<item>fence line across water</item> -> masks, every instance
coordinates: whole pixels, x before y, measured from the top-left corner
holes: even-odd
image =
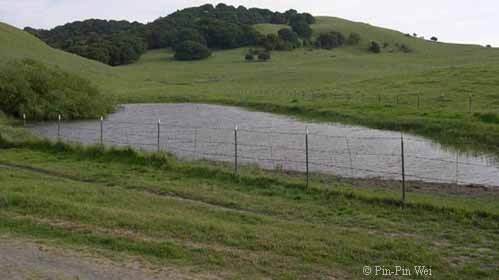
[[[185,158],[218,160],[233,163],[236,176],[240,164],[258,164],[264,168],[303,172],[308,186],[311,173],[323,173],[346,177],[358,177],[365,178],[374,177],[401,181],[402,200],[405,200],[405,180],[419,180],[438,183],[474,184],[462,179],[463,168],[492,168],[496,166],[482,163],[462,161],[457,153],[455,158],[443,157],[432,157],[408,151],[412,144],[421,140],[403,136],[364,136],[330,135],[313,132],[304,127],[302,131],[281,131],[273,129],[234,127],[187,127],[168,122],[157,121],[149,123],[108,121],[101,118],[99,124],[64,123],[62,118],[58,118],[57,127],[57,135],[53,135],[53,127],[41,127],[38,134],[68,141],[76,141],[88,144],[127,146],[153,151],[167,150]],[[444,170],[446,178],[418,173],[415,166],[433,164]],[[396,140],[398,144],[386,148],[390,151],[377,151],[375,145]],[[278,141],[286,138],[285,145]],[[384,164],[383,168],[379,168],[379,161]]]

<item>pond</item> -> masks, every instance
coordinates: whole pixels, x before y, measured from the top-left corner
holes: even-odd
[[[398,132],[379,130],[347,125],[305,122],[289,117],[267,113],[249,111],[236,107],[190,103],[188,104],[129,104],[120,106],[118,111],[108,116],[101,124],[100,120],[37,124],[31,127],[33,133],[43,137],[87,144],[102,142],[106,145],[126,146],[153,151],[160,149],[171,152],[181,158],[188,159],[206,159],[229,162],[235,161],[237,135],[237,161],[242,164],[256,164],[263,168],[296,171],[305,171],[307,167],[307,137],[308,139],[308,165],[310,171],[355,178],[379,178],[400,180],[402,176],[402,134]],[[499,164],[496,158],[490,156],[459,153],[422,137],[411,135],[403,135],[405,172],[407,180],[444,183],[474,184],[478,185],[499,186]]]

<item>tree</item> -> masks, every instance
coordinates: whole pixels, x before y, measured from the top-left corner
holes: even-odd
[[[292,30],[288,28],[284,28],[278,31],[279,38],[284,42],[279,47],[278,45],[278,49],[292,49],[296,48],[300,46],[300,42],[298,36],[298,34]]]
[[[194,41],[184,41],[176,46],[175,49],[175,54],[174,58],[178,60],[198,60],[206,58],[210,56],[211,56],[211,52],[206,46]]]
[[[298,20],[291,23],[292,30],[297,33],[300,37],[307,39],[311,37],[312,33],[312,30],[308,23],[305,20],[301,19],[303,20]]]
[[[263,51],[259,53],[258,58],[261,61],[267,61],[271,59],[271,55],[269,51]]]
[[[263,40],[261,43],[261,44],[265,49],[269,51],[271,50],[275,50],[277,49],[279,45],[281,40],[280,39],[277,35],[273,34],[268,34]]]
[[[372,41],[370,45],[369,50],[370,51],[374,53],[379,53],[381,52],[381,48],[379,43],[374,41]]]
[[[197,30],[193,28],[183,28],[178,31],[176,35],[175,45],[177,45],[182,43],[186,41],[191,41],[196,42],[200,44],[205,45],[207,44],[207,41],[203,34]]]
[[[347,44],[350,45],[356,45],[360,43],[361,37],[358,33],[350,33],[347,40]]]
[[[342,46],[345,42],[345,38],[343,34],[338,32],[330,32],[328,33],[321,33],[316,40],[316,47],[326,49],[331,49]]]
[[[485,46],[488,48],[492,48],[493,47],[489,44]]]
[[[254,61],[254,57],[253,53],[249,52],[245,55],[245,60],[248,61]]]
[[[293,43],[298,41],[298,34],[292,30],[288,28],[284,28],[278,31],[278,35],[282,40],[286,41],[293,42]]]
[[[438,40],[438,38],[434,36],[432,37],[431,38],[432,41],[437,42]]]

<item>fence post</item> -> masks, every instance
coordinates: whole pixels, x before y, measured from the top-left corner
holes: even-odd
[[[100,118],[100,145],[103,145],[104,143],[104,137],[103,133],[104,133],[103,123],[104,119],[102,115]]]
[[[234,173],[236,177],[238,174],[238,125],[236,124],[234,131],[234,168]]]
[[[198,140],[197,142],[198,134],[198,130],[199,129],[195,128],[194,133],[194,159],[198,158],[197,157],[197,146],[198,146],[197,144]]]
[[[345,136],[345,139],[348,151],[350,167],[350,172],[352,179],[354,176],[353,162],[352,155],[350,147],[350,143],[347,136]]]
[[[23,118],[23,126],[26,127],[26,115],[24,112],[22,116]]]
[[[61,120],[62,118],[60,114],[58,116],[58,130],[57,137],[58,135],[58,140],[60,140],[61,134]]]
[[[306,131],[305,139],[306,157],[306,185],[308,188],[309,184],[309,130],[307,126]]]
[[[402,174],[402,202],[405,203],[405,182],[405,161],[404,144],[403,133],[401,133],[401,156]]]
[[[161,121],[162,120],[158,119],[157,126],[157,152],[160,152],[161,148],[160,147],[160,143],[161,131],[160,129],[161,125]]]

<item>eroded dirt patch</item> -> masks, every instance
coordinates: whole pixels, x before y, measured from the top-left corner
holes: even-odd
[[[0,279],[20,280],[29,279],[90,279],[131,280],[142,279],[146,280],[165,279],[181,280],[200,279],[222,279],[215,275],[205,275],[177,269],[172,267],[154,267],[142,260],[138,259],[129,259],[119,262],[102,257],[87,253],[78,252],[67,249],[61,249],[38,244],[31,241],[8,239],[2,236],[0,239]]]

